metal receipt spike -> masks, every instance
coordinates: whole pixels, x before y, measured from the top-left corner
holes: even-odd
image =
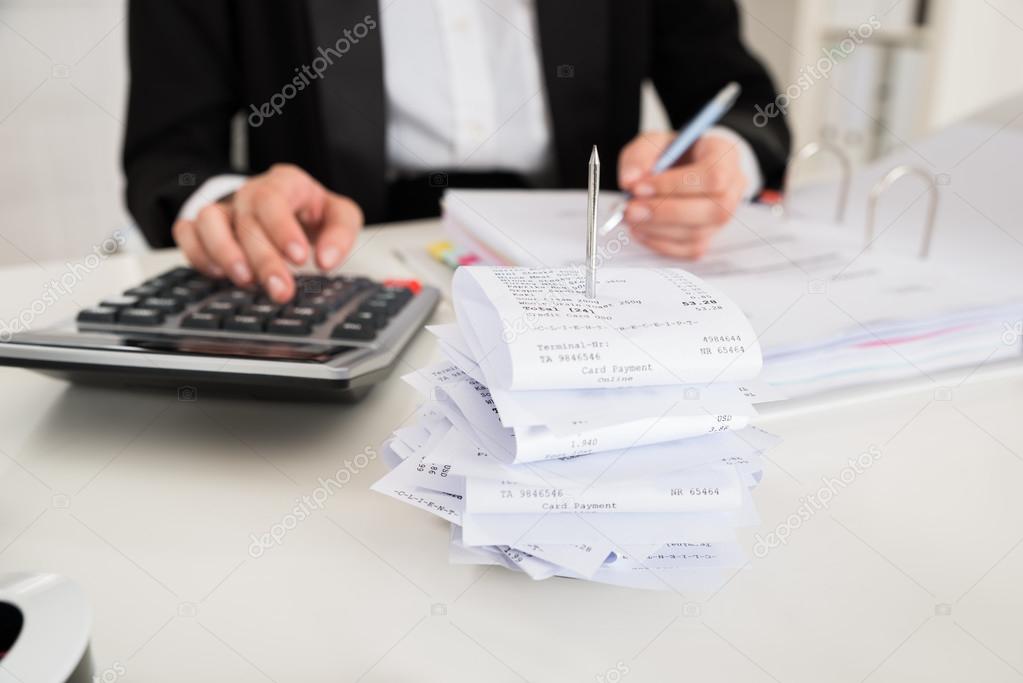
[[[783,211],[785,216],[792,216],[790,195],[789,191],[793,168],[822,153],[829,153],[839,161],[842,173],[840,183],[839,195],[837,200],[835,220],[838,224],[844,222],[850,191],[852,175],[852,165],[849,158],[841,148],[828,142],[811,142],[800,149],[791,159],[786,174],[784,184],[786,191],[783,197]]]
[[[596,272],[597,228],[596,219],[597,215],[600,171],[600,162],[597,148],[594,144],[588,166],[588,189],[587,222],[586,267],[586,296],[590,299],[596,299]]]
[[[932,175],[927,171],[921,168],[909,165],[901,165],[893,168],[877,183],[873,187],[869,195],[867,212],[866,243],[865,248],[870,249],[874,241],[876,221],[877,205],[880,198],[890,187],[904,177],[911,175],[917,176],[927,183],[927,191],[930,195],[923,239],[919,258],[927,259],[934,231],[939,195],[936,183]]]

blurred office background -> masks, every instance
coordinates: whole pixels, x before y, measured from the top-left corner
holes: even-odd
[[[781,91],[791,88],[790,118],[798,145],[825,138],[843,147],[856,162],[870,161],[902,141],[914,139],[965,117],[1023,89],[1023,0],[742,0],[745,33],[751,46],[768,64]],[[78,257],[110,234],[131,224],[121,202],[122,183],[118,162],[127,87],[125,3],[121,0],[0,0],[0,265]],[[657,128],[666,126],[655,97],[647,92],[643,126]],[[851,31],[870,35],[840,59],[833,59]],[[827,79],[806,75],[827,54],[832,55],[833,69]],[[812,167],[800,180],[813,176]],[[127,248],[142,248],[140,240]]]

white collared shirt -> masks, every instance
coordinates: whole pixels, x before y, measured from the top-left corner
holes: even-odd
[[[552,145],[536,26],[536,16],[533,0],[394,0],[382,3],[380,28],[383,46],[387,110],[387,151],[389,168],[400,173],[455,169],[472,171],[505,170],[536,176],[551,167]]]

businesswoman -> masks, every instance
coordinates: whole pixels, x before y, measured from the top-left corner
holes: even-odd
[[[605,159],[618,157],[617,174],[604,174],[606,182],[634,193],[625,218],[636,239],[665,254],[681,258],[698,258],[741,200],[781,182],[790,138],[783,118],[756,117],[777,95],[766,71],[740,42],[738,9],[732,0],[294,0],[129,0],[130,97],[123,157],[129,210],[153,246],[177,244],[198,269],[242,285],[259,284],[281,302],[295,293],[289,266],[313,260],[322,269],[332,269],[345,258],[363,222],[380,222],[435,215],[444,187],[584,187],[590,147],[596,143]],[[638,135],[641,81],[650,78],[675,127],[682,125],[729,80],[744,87],[738,104],[674,169],[652,176],[652,163],[672,138],[670,133]]]

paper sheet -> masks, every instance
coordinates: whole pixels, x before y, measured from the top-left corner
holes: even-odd
[[[632,483],[670,473],[687,471],[706,466],[722,464],[735,467],[750,478],[763,470],[761,453],[777,440],[773,437],[760,439],[758,430],[749,429],[734,433],[723,433],[700,438],[585,456],[516,466],[503,463],[475,444],[458,429],[452,429],[436,447],[422,455],[435,466],[450,466],[453,476],[484,478],[499,480],[515,480],[540,486],[585,487],[598,483],[602,480]]]
[[[617,545],[662,544],[665,538],[681,541],[692,539],[712,541],[735,541],[735,528],[747,525],[747,514],[744,510],[737,513],[640,514],[642,513],[598,515],[488,515],[464,514],[461,519],[465,541],[468,545],[579,544],[593,544],[611,541]],[[755,514],[751,514],[748,519],[756,519]]]
[[[574,423],[555,429],[545,426],[506,427],[490,390],[449,363],[441,363],[406,376],[405,380],[427,396],[435,396],[442,410],[459,412],[464,419],[457,420],[485,448],[504,461],[520,463],[576,456],[683,439],[699,435],[744,428],[756,414],[748,389],[729,385],[714,387],[689,399],[678,399],[667,409],[639,419],[607,419],[600,416],[578,418]],[[571,396],[552,391],[524,393],[562,395],[561,402],[572,401]],[[557,412],[557,401],[549,400],[552,412]],[[575,389],[572,394],[594,393]],[[546,401],[541,397],[536,403],[542,407]],[[614,397],[607,396],[608,404]]]
[[[585,299],[579,269],[544,269],[492,268],[469,266],[456,270],[453,286],[459,328],[490,387],[507,390],[601,388],[744,381],[756,377],[761,367],[760,349],[747,319],[723,294],[680,268],[643,269],[605,268],[598,272],[599,301]]]
[[[739,384],[721,382],[681,386],[630,387],[614,389],[510,391],[488,387],[505,426],[521,426],[544,425],[556,432],[589,420],[601,421],[605,423],[624,422],[661,414],[688,415],[726,412],[741,413],[746,402],[757,404],[784,400],[785,394],[757,379]],[[447,361],[433,366],[428,371],[439,372],[435,384],[441,384],[444,365],[453,364],[481,384],[485,384],[480,368],[471,358],[457,325],[433,325],[426,328],[438,338]]]
[[[400,467],[393,470],[372,485],[370,489],[431,513],[454,524],[461,524],[464,511],[464,500],[462,496],[456,496],[418,487],[408,481],[407,473]]]
[[[465,478],[466,511],[475,514],[577,514],[598,513],[611,514],[720,511],[738,508],[742,503],[743,482],[733,467],[718,465],[665,474],[657,478],[625,483],[597,482],[591,485],[568,487],[472,477]]]

